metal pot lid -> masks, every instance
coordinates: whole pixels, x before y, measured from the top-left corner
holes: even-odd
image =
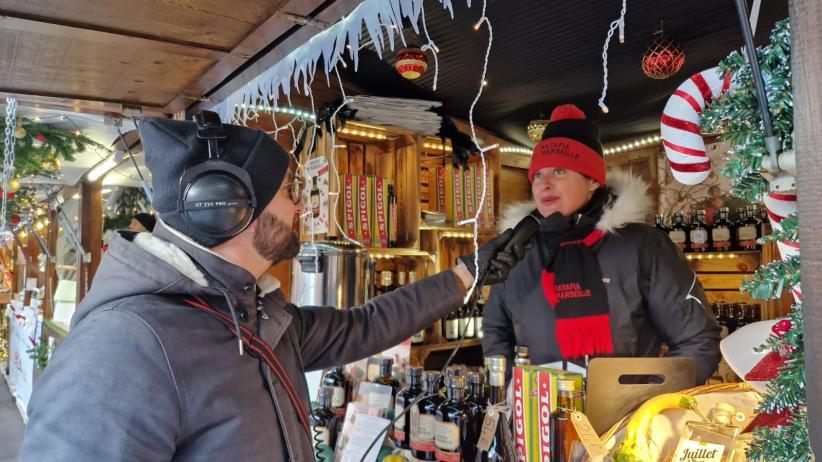
[[[304,256],[309,255],[311,256],[319,254],[324,255],[367,255],[368,251],[366,248],[343,241],[316,241],[312,242],[307,242],[302,244],[300,249],[299,256]]]

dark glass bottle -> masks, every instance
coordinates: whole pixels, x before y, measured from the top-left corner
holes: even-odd
[[[439,394],[440,373],[436,371],[424,371],[423,376],[423,386],[426,397],[420,400],[411,410],[411,438],[410,443],[412,456],[416,459],[422,461],[436,461],[435,435],[436,417],[436,409],[446,398]]]
[[[400,385],[398,380],[394,378],[392,374],[393,362],[393,358],[384,357],[379,360],[379,375],[372,382],[392,387],[392,401],[390,404],[390,408],[392,408]]]
[[[558,402],[556,411],[551,414],[550,422],[551,432],[551,462],[569,462],[572,460],[574,443],[579,441],[579,437],[575,430],[571,420],[571,413],[575,411],[574,382],[570,380],[557,380],[558,396]]]
[[[484,380],[481,374],[474,372],[467,373],[467,386],[465,400],[470,412],[469,417],[470,422],[468,426],[469,435],[468,440],[476,443],[480,436],[485,409],[487,405],[487,400],[484,394]]]
[[[333,451],[336,445],[336,440],[340,421],[337,412],[331,408],[331,403],[334,393],[333,387],[324,387],[319,388],[318,399],[319,405],[312,410],[310,416],[311,431],[313,440],[312,445],[314,448],[315,457],[320,454],[317,460],[324,460],[324,454],[329,454],[329,450]]]
[[[350,388],[350,383],[345,376],[342,367],[335,367],[327,371],[322,378],[322,385],[333,388],[333,394],[331,404],[331,408],[335,410],[340,417],[344,416],[346,405],[349,398]]]
[[[759,210],[760,232],[760,237],[767,236],[771,235],[773,230],[770,221],[768,214],[767,209],[763,207]]]
[[[447,400],[441,404],[436,411],[435,442],[436,448],[436,460],[444,462],[474,462],[476,441],[470,441],[471,432],[470,428],[471,420],[470,406],[464,402],[465,380],[463,376],[451,376],[446,384]]]
[[[752,322],[757,322],[762,320],[761,305],[757,303],[751,305]]]
[[[737,330],[738,329],[752,322],[751,307],[745,302],[739,303],[737,326]]]
[[[480,295],[474,308],[472,314],[474,321],[475,336],[480,339],[483,338],[483,315],[485,303],[481,295]]]
[[[710,247],[710,241],[711,231],[710,226],[706,225],[704,221],[704,210],[699,210],[697,214],[689,233],[690,241],[690,250],[693,252],[707,252]]]
[[[318,186],[319,177],[312,177],[312,186],[310,190],[310,201],[312,217],[316,219],[319,217],[320,211],[320,194]]]
[[[753,216],[750,207],[746,211],[739,209],[742,215],[738,223],[737,232],[737,241],[739,249],[744,250],[756,250],[758,245],[756,241],[759,236],[759,224]]]
[[[739,309],[738,304],[734,303],[730,303],[727,305],[726,324],[728,330],[728,334],[732,333],[737,329],[738,325],[738,313]]]
[[[459,329],[460,335],[464,334],[464,338],[469,339],[475,337],[475,331],[474,326],[473,313],[470,305],[465,305],[460,308],[459,313]]]
[[[688,250],[689,240],[689,228],[684,222],[684,216],[682,212],[676,212],[673,223],[668,233],[671,240],[680,250],[684,252]]]
[[[389,247],[397,247],[398,223],[398,218],[397,197],[394,191],[393,185],[387,185],[388,195],[388,205],[389,217],[388,221],[389,239]]]
[[[717,302],[717,310],[718,312],[717,321],[720,327],[721,327],[720,338],[725,338],[729,334],[727,322],[728,320],[728,307],[726,303],[722,302]]]
[[[517,457],[511,429],[503,411],[506,400],[505,375],[506,367],[506,358],[502,356],[489,356],[484,358],[488,373],[489,393],[488,404],[486,408],[486,418],[490,418],[489,413],[497,413],[499,416],[493,438],[488,450],[478,448],[479,460],[493,462],[517,462]]]
[[[459,331],[459,310],[454,310],[453,312],[449,313],[443,321],[443,336],[446,340],[451,341],[458,340],[460,332]]]
[[[733,241],[731,223],[728,219],[728,208],[721,208],[718,213],[718,217],[715,221],[711,233],[712,249],[715,251],[730,251],[733,247]]]
[[[391,291],[394,289],[393,284],[393,274],[389,271],[382,271],[380,274],[380,282],[377,287],[376,295],[382,295]]]
[[[664,218],[662,214],[657,214],[655,217],[655,227],[660,231],[666,234],[668,234],[669,230],[669,228],[664,225]]]
[[[401,414],[416,398],[422,394],[422,378],[423,368],[419,367],[409,367],[407,371],[409,386],[398,392],[395,402],[394,413],[395,417]],[[399,448],[407,450],[411,448],[410,444],[411,424],[411,413],[407,412],[394,423],[394,444]]]

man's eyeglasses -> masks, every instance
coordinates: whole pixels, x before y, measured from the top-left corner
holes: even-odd
[[[302,200],[302,193],[300,185],[300,181],[297,179],[283,183],[282,187],[286,188],[286,192],[289,199],[296,205],[300,204]]]

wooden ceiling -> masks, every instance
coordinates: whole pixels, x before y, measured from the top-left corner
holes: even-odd
[[[162,0],[4,0],[0,9],[0,94],[19,94],[21,102],[87,112],[121,112],[121,105],[140,106],[145,113],[176,113],[201,100],[220,100],[329,24],[334,22],[359,4],[357,0]]]

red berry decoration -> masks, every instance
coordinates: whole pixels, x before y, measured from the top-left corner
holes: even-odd
[[[775,323],[777,324],[772,325],[771,331],[772,329],[773,334],[780,338],[784,337],[784,333],[779,327],[779,323]]]
[[[792,325],[791,321],[787,319],[783,319],[778,322],[779,329],[784,332],[785,332],[789,331],[792,327]]]
[[[15,197],[15,193],[11,192],[9,192],[6,194],[6,198],[9,199],[13,199]]]
[[[46,141],[46,139],[45,135],[41,134],[39,134],[35,136],[35,138],[36,140],[42,143]]]
[[[16,225],[20,223],[21,222],[21,218],[20,216],[15,214],[10,216],[10,221],[12,225]]]

